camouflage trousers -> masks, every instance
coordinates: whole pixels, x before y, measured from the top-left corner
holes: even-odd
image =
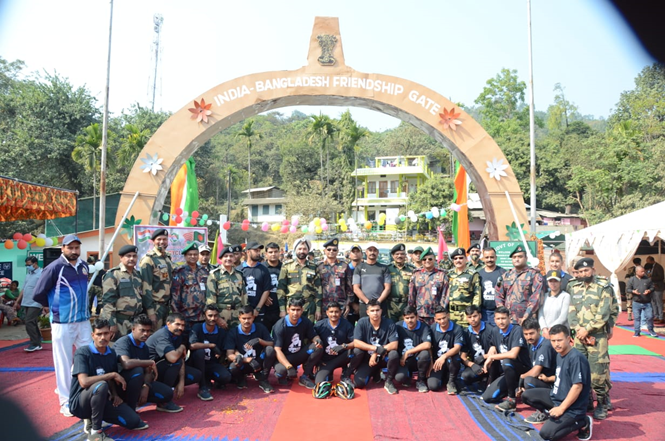
[[[92,315],[99,315],[102,308],[102,288],[94,285],[89,288],[88,294],[88,309]],[[97,298],[97,306],[93,311],[94,299]]]
[[[159,329],[166,325],[166,319],[170,312],[170,306],[169,302],[159,303],[155,302],[155,311],[157,322],[157,328],[155,329]]]
[[[633,299],[632,301],[633,294],[631,293],[626,292],[626,309],[628,314],[631,315],[632,315],[633,307],[632,309]]]
[[[584,354],[588,361],[590,366],[591,376],[591,386],[599,401],[604,399],[608,394],[610,387],[610,361],[608,349],[608,339],[605,333],[593,334],[596,339],[595,345],[591,346],[585,345],[576,337],[574,341],[575,343],[574,347]]]
[[[314,296],[310,296],[305,298],[305,302],[303,308],[303,316],[308,318],[312,323],[316,323],[316,299]]]
[[[113,341],[117,341],[118,339],[131,333],[132,327],[132,322],[135,316],[131,315],[128,315],[116,313],[115,316],[115,321],[117,328],[116,332],[112,339]]]
[[[405,298],[403,301],[395,301],[391,300],[389,304],[388,317],[395,322],[402,320],[403,315],[404,311],[408,304]]]
[[[238,309],[230,309],[225,305],[221,305],[217,305],[220,310],[220,317],[226,321],[229,331],[233,327],[239,325],[239,313]]]
[[[465,328],[469,325],[467,320],[465,311],[466,307],[470,305],[469,303],[464,303],[452,302],[449,306],[449,315],[451,320],[463,328]]]

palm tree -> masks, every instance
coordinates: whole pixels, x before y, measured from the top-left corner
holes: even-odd
[[[94,123],[84,129],[84,134],[77,137],[76,142],[76,146],[72,152],[72,159],[83,166],[85,170],[92,173],[93,177],[93,231],[95,228],[95,217],[96,175],[101,166],[100,163],[102,139],[102,133],[98,123]]]
[[[345,121],[340,135],[341,141],[339,145],[340,149],[344,150],[349,147],[353,149],[354,159],[354,169],[357,170],[357,154],[359,150],[358,142],[364,137],[368,136],[369,131],[363,127],[357,125],[355,121],[351,119],[349,113],[349,119]],[[358,185],[357,173],[355,178],[354,201],[357,197]],[[356,219],[357,217],[357,204],[356,206]]]
[[[320,114],[319,116],[309,115],[312,120],[308,132],[310,145],[317,137],[321,143],[320,156],[321,181],[323,184],[323,152],[325,149],[327,158],[326,167],[327,172],[326,189],[329,183],[329,154],[327,141],[332,139],[335,133],[337,133],[339,130],[333,120],[331,120],[329,116]]]
[[[129,168],[134,164],[138,156],[149,140],[151,135],[148,129],[141,130],[138,126],[132,124],[128,124],[124,127],[128,132],[127,136],[124,140],[122,147],[118,151],[118,161],[123,166]]]
[[[236,138],[240,137],[244,137],[246,139],[248,151],[248,198],[251,199],[251,157],[252,137],[257,137],[258,139],[262,139],[262,133],[257,132],[253,129],[254,120],[247,120],[243,125],[240,131],[236,133]]]

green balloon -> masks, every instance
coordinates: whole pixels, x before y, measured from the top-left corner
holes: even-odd
[[[203,219],[199,221],[199,225],[202,226],[205,224],[205,219],[204,221]]]
[[[163,221],[168,221],[170,217],[168,213],[163,213],[162,218]]]
[[[209,216],[206,214],[205,213],[202,217],[203,220],[207,220]]]
[[[399,217],[402,222],[405,222],[406,218],[406,216],[404,215],[402,215]]]
[[[301,228],[301,232],[303,233],[307,233],[308,231],[308,227],[303,225]]]

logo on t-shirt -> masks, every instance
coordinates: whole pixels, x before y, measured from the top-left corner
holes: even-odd
[[[290,344],[288,348],[289,352],[294,353],[298,352],[301,349],[302,343],[300,339],[299,334],[294,334],[292,338],[291,344]]]
[[[495,299],[495,289],[493,284],[491,280],[488,280],[483,282],[484,287],[483,296],[484,300],[490,301],[494,301]]]
[[[404,348],[402,354],[407,353],[405,352],[413,348],[413,340],[410,338],[406,338],[404,341]]]
[[[505,344],[501,344],[499,348],[499,352],[502,353],[504,353],[508,351],[508,349],[506,345]]]
[[[560,384],[560,374],[561,368],[559,367],[557,367],[555,372],[556,378],[552,390],[553,394],[556,394],[558,392],[558,388]],[[581,380],[581,375],[580,378]]]
[[[485,352],[480,343],[476,342],[472,343],[472,347],[474,351],[474,360],[482,358],[484,358]]]
[[[247,295],[252,297],[256,295],[256,291],[257,287],[254,277],[250,275],[246,277],[246,285]]]
[[[330,355],[334,355],[332,352],[332,348],[333,348],[338,345],[338,344],[335,337],[333,336],[329,336],[327,340],[328,344],[326,348],[326,353]]]
[[[271,281],[272,287],[271,291],[272,293],[276,292],[278,283],[278,275],[274,274],[271,274]]]
[[[97,367],[96,369],[96,373],[99,377],[99,375],[103,375],[105,374],[105,370],[101,367]]]
[[[438,358],[448,351],[448,341],[446,340],[441,340],[439,343],[439,349],[437,353]]]

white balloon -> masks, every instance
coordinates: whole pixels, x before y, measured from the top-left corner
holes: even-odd
[[[46,239],[46,235],[42,233],[43,234],[38,234],[37,236],[38,238],[42,238]]]
[[[51,238],[46,238],[45,241],[45,246],[49,247],[53,245],[53,239]]]
[[[436,207],[432,207],[431,210],[432,215],[436,218],[440,216],[439,209]]]
[[[206,222],[208,226],[212,225],[213,221],[212,223],[212,220],[207,220],[207,222]]]
[[[407,214],[408,217],[413,217],[415,214],[416,213],[412,210],[409,210]]]
[[[415,214],[411,214],[413,215],[410,215],[410,218],[411,222],[417,222],[417,216]]]
[[[95,269],[99,271],[103,270],[104,268],[104,262],[100,261],[99,261],[95,263]]]
[[[540,261],[539,260],[537,257],[533,257],[529,262],[530,266],[535,267],[537,267],[538,266]]]

